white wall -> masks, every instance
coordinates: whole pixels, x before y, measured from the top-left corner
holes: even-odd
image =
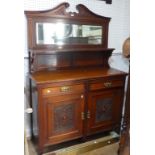
[[[111,21],[109,27],[109,40],[108,47],[111,48],[115,48],[114,54],[113,55],[109,60],[111,67],[119,69],[124,71],[128,71],[128,60],[126,59],[121,55],[122,51],[122,46],[124,41],[128,36],[129,38],[130,31],[129,33],[130,28],[129,13],[129,6],[130,0],[113,0],[112,4],[110,5],[106,4],[105,1],[95,0],[67,0],[64,2],[69,2],[70,4],[70,11],[76,11],[75,9],[75,5],[80,4],[80,3],[85,5],[92,11],[97,14],[108,17],[111,17]],[[43,10],[50,9],[54,7],[63,2],[65,1],[63,0],[25,0],[24,3],[24,10]],[[25,116],[25,126],[27,134],[27,136],[30,136],[29,118],[27,114]],[[26,23],[26,18],[25,20],[25,57],[27,57],[27,42]],[[25,59],[25,78],[27,74],[28,69],[27,60],[28,59]],[[26,81],[26,77],[25,79],[25,86],[27,86]],[[24,102],[27,103],[27,100]],[[25,108],[27,105],[26,103]]]

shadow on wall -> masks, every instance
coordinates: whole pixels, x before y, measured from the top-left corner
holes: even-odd
[[[109,60],[110,67],[121,70],[121,71],[128,72],[129,70],[129,62],[128,58],[126,58],[120,53],[116,53],[112,55]]]

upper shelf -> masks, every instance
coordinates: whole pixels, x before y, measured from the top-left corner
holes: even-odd
[[[100,48],[96,47],[94,51],[93,47],[92,49],[90,48],[91,49],[84,48],[77,49],[79,48],[77,48],[73,49],[75,48],[66,49],[60,46],[59,49],[52,49],[52,50],[49,48],[50,49],[46,48],[47,49],[41,48],[37,48],[29,49],[30,52],[34,54],[50,54],[63,53],[68,52],[70,53],[75,52],[73,53],[77,52],[81,52],[85,53],[86,51],[86,53],[91,52],[102,52],[111,54],[115,49],[113,48]]]

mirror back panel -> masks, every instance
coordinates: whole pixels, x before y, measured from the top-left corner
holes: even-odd
[[[101,16],[94,13],[88,9],[88,8],[81,4],[77,5],[76,8],[77,12],[67,12],[68,7],[69,9],[69,4],[67,3],[63,3],[53,9],[44,11],[25,11],[28,21],[28,38],[29,49],[38,49],[43,48],[41,49],[59,50],[64,49],[68,50],[77,48],[80,49],[86,49],[88,50],[94,48],[107,48],[108,42],[108,30],[110,18]]]

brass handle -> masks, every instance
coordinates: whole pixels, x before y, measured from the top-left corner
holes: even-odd
[[[108,88],[112,86],[112,82],[106,82],[105,81],[104,86]]]
[[[87,119],[90,119],[90,111],[88,111],[87,114]]]
[[[81,119],[84,120],[85,118],[85,117],[84,114],[85,116],[84,112],[81,112]]]
[[[64,86],[60,88],[61,93],[62,92],[66,92],[70,90],[70,87],[68,86]]]
[[[85,98],[84,97],[84,95],[81,95],[81,99]]]

